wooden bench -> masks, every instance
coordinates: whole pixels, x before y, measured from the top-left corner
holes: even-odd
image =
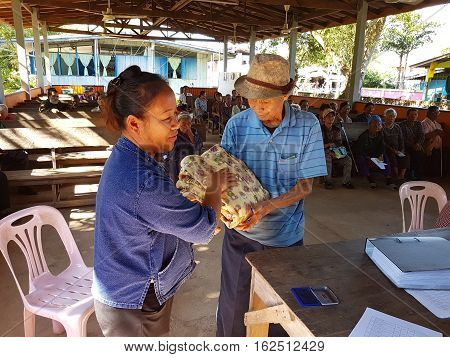
[[[103,166],[76,166],[78,167],[25,170],[11,171],[3,171],[8,178],[8,182],[11,187],[45,185],[52,185],[52,201],[44,203],[56,207],[69,207],[95,204],[95,197],[79,199],[74,199],[61,201],[60,189],[60,185],[65,184],[80,184],[98,182],[101,176],[103,170]]]
[[[106,122],[96,119],[95,120],[86,118],[68,118],[62,119],[58,118],[56,119],[38,119],[34,120],[22,119],[15,119],[2,121],[2,124],[7,128],[32,128],[36,129],[43,128],[65,128],[86,127],[106,127]]]
[[[79,165],[96,164],[104,164],[109,157],[112,151],[106,150],[100,150],[98,151],[86,151],[74,152],[49,154],[30,154],[28,157],[30,161],[41,163],[52,163],[52,167],[55,168],[67,166]]]

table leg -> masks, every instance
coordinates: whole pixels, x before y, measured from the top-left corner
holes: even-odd
[[[252,268],[252,274],[250,292],[250,296],[249,311],[261,310],[267,307],[256,293],[254,289],[255,273],[255,268]],[[258,324],[254,324],[247,326],[247,337],[268,337],[269,323],[262,323]]]

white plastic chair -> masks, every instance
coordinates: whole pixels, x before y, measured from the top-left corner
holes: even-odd
[[[93,298],[91,294],[92,276],[92,269],[85,266],[72,234],[63,216],[57,209],[46,206],[37,206],[16,212],[0,220],[0,248],[14,277],[24,304],[24,322],[25,336],[35,336],[35,315],[43,316],[52,320],[54,333],[62,333],[65,329],[68,337],[86,336],[86,328],[87,320],[94,310]],[[59,235],[69,256],[70,264],[63,272],[56,276],[49,271],[42,249],[42,225],[50,225],[54,227]],[[27,295],[23,292],[12,266],[7,247],[11,240],[19,246],[26,258],[29,272],[29,291]],[[31,219],[23,223],[27,217]]]
[[[426,203],[429,197],[433,198],[437,201],[439,212],[441,211],[447,202],[447,195],[443,188],[437,184],[425,181],[410,181],[401,185],[399,189],[399,194],[401,203],[403,222],[403,232],[408,232],[420,230],[423,230],[423,220]],[[412,215],[409,229],[406,231],[405,223],[404,202],[407,198],[409,200]]]

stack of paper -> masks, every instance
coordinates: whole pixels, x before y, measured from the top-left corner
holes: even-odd
[[[418,290],[406,289],[404,290],[410,294],[425,307],[437,317],[442,319],[446,318],[450,318],[450,291],[446,290]]]
[[[377,158],[371,158],[371,161],[377,165],[381,170],[384,170],[386,165],[388,165],[382,161],[381,161]]]
[[[350,337],[442,337],[443,334],[433,330],[405,321],[370,308],[366,308],[365,312],[349,336]]]
[[[435,237],[398,237],[394,238],[383,238],[367,239],[365,252],[383,273],[398,287],[402,288],[419,289],[450,290],[450,241],[443,238]]]

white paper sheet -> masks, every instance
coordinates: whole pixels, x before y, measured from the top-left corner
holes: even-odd
[[[371,161],[375,163],[381,170],[384,170],[386,165],[387,164],[382,161],[381,161],[377,158],[371,158]]]
[[[429,329],[383,313],[370,308],[366,308],[365,312],[349,336],[350,337],[443,337],[442,333],[437,332]]]
[[[404,290],[410,294],[432,313],[439,318],[450,318],[450,290],[424,290],[406,289]]]
[[[406,156],[404,153],[400,152],[396,154],[398,155],[397,156],[401,158]]]

